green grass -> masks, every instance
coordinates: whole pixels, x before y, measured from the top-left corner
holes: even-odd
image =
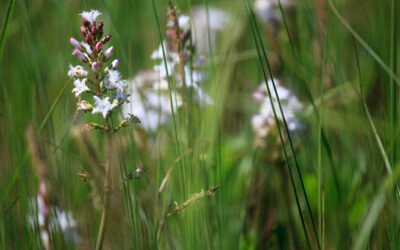
[[[327,1],[298,0],[292,10],[278,5],[276,11],[284,17],[275,32],[259,21],[250,8],[251,0],[177,0],[172,2],[184,13],[194,14],[194,5],[225,8],[233,19],[218,36],[216,48],[211,49],[203,70],[209,75],[203,86],[213,98],[214,105],[201,109],[192,104],[174,111],[173,119],[153,133],[146,133],[138,125],[122,129],[113,136],[111,146],[101,131],[91,131],[86,139],[73,131],[92,118],[75,112],[76,101],[71,91],[73,87],[67,76],[68,65],[78,63],[71,54],[70,37],[79,37],[80,11],[97,8],[102,14],[106,33],[111,33],[116,56],[121,59],[120,70],[125,79],[133,78],[140,70],[151,69],[155,63],[149,57],[165,37],[167,1],[44,1],[11,0],[0,2],[1,23],[0,42],[0,249],[43,249],[38,228],[29,227],[29,200],[37,194],[39,181],[33,166],[25,137],[26,128],[32,123],[43,151],[52,202],[63,209],[73,211],[81,243],[76,245],[65,239],[60,230],[53,230],[53,249],[94,249],[101,217],[101,206],[95,202],[102,190],[103,178],[102,165],[111,157],[113,186],[105,232],[103,249],[400,249],[400,225],[398,192],[400,127],[398,119],[399,75],[398,0],[372,1],[345,0]],[[291,136],[286,122],[278,123],[265,148],[255,148],[251,119],[260,106],[251,97],[253,91],[272,75],[280,80],[284,86],[294,91],[306,108],[298,115],[306,127],[295,137]],[[101,183],[98,188],[81,180],[77,174],[89,172],[90,181]],[[128,178],[140,164],[146,169],[139,178]],[[274,107],[274,113],[287,117],[280,104]],[[175,89],[176,82],[170,80],[170,89]],[[193,103],[189,92],[186,98]]]

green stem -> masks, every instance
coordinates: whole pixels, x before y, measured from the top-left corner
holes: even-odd
[[[97,237],[96,246],[96,250],[100,250],[103,249],[103,245],[104,239],[107,220],[108,214],[108,209],[111,191],[111,170],[110,172],[112,146],[111,143],[111,133],[107,133],[107,142],[108,146],[107,151],[107,162],[105,165],[105,172],[104,187],[103,208],[100,225]],[[110,121],[108,119],[106,122],[108,127],[111,127]]]

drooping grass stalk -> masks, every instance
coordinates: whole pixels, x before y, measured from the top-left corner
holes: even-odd
[[[315,224],[312,213],[307,194],[305,188],[304,183],[298,162],[292,141],[286,120],[274,81],[272,72],[266,52],[263,43],[253,11],[251,9],[248,1],[244,1],[247,3],[247,7],[253,21],[252,30],[255,42],[259,52],[259,59],[262,66],[264,77],[265,82],[270,100],[271,107],[272,107],[276,123],[278,128],[280,139],[282,143],[282,147],[284,151],[286,161],[288,164],[288,169],[290,169],[287,152],[283,142],[283,134],[281,130],[275,109],[272,100],[272,93],[268,85],[268,78],[263,65],[263,58],[264,58],[270,77],[275,95],[277,98],[280,114],[282,118],[285,131],[286,135],[288,139],[292,157],[293,157],[295,163],[295,167],[301,184],[302,192],[304,196],[307,207],[308,213],[310,217],[314,236],[317,243],[318,249],[321,249],[320,244]],[[303,228],[306,234],[307,229],[306,228],[304,218],[302,218]],[[302,217],[301,209],[298,200],[297,202],[298,208]],[[295,184],[293,179],[292,184],[295,190]],[[311,247],[310,242],[308,242],[310,248]],[[292,174],[290,174],[292,179]],[[296,200],[299,198],[297,196]]]
[[[392,76],[390,76],[389,95],[388,101],[389,99],[388,107],[390,126],[391,143],[392,149],[390,156],[390,160],[392,165],[396,163],[397,157],[397,141],[395,136],[396,134],[396,130],[398,123],[397,113],[397,109],[398,101],[397,102],[398,94],[397,95],[398,89],[396,85],[395,80]],[[397,76],[397,30],[398,24],[397,26],[398,18],[397,14],[398,12],[398,0],[391,0],[391,33],[390,56],[390,67],[393,73]]]
[[[2,28],[0,35],[0,58],[2,57],[2,53],[4,48],[5,42],[6,37],[8,28],[10,23],[13,11],[14,6],[15,4],[15,0],[9,0],[6,12],[4,16],[4,18]]]
[[[272,101],[272,91],[268,84],[268,78],[264,68],[263,58],[260,51],[262,46],[260,43],[259,32],[256,26],[257,26],[255,18],[248,1],[244,0],[247,9],[251,16],[252,22],[251,29],[253,36],[254,41],[257,49],[260,65],[262,70],[270,102],[274,116],[276,125],[277,125],[279,136],[281,143],[284,156],[288,170],[291,182],[292,187],[295,195],[297,210],[298,210],[306,240],[308,246],[311,250],[311,245],[310,240],[306,226],[304,216],[301,210],[300,202],[295,183],[294,176],[291,169],[290,164],[283,137],[282,129],[281,129],[278,118],[276,108]],[[266,55],[264,55],[264,59],[268,62]],[[271,79],[273,78],[270,71]],[[278,95],[277,97],[278,103],[279,101]]]

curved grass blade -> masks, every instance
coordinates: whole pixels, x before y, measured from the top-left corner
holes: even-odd
[[[13,11],[15,0],[9,0],[3,23],[2,30],[0,34],[0,58],[1,58],[4,47],[5,41],[6,36],[9,25]]]

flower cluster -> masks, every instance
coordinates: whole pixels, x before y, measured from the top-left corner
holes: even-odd
[[[253,94],[253,98],[260,103],[259,113],[253,116],[252,121],[252,126],[256,136],[256,146],[265,146],[265,139],[270,132],[276,125],[273,111],[265,82],[263,82]],[[288,89],[282,86],[278,80],[274,79],[276,89],[289,130],[291,132],[302,129],[303,126],[295,114],[303,109],[302,105],[294,94]],[[275,108],[278,121],[283,123],[283,118],[280,113],[278,99],[274,90],[271,78],[268,82],[268,86],[271,92],[272,102]]]
[[[70,42],[73,47],[73,55],[79,59],[86,67],[79,65],[73,66],[69,66],[68,76],[74,80],[74,87],[72,91],[79,100],[77,104],[77,110],[83,112],[89,112],[101,115],[105,120],[112,115],[113,111],[124,103],[128,101],[128,95],[126,91],[127,87],[126,81],[122,79],[121,74],[116,69],[119,64],[118,58],[110,62],[110,59],[115,51],[113,46],[106,48],[105,47],[111,39],[111,35],[103,36],[103,27],[104,25],[102,21],[97,22],[96,20],[101,13],[95,9],[90,11],[85,11],[80,14],[82,18],[82,24],[80,31],[84,38],[84,41],[79,41],[74,38],[70,38]],[[112,128],[102,127],[106,129]],[[100,129],[100,126],[95,127]]]
[[[167,25],[166,38],[159,47],[151,54],[151,58],[157,62],[152,70],[140,72],[134,79],[128,82],[130,93],[129,102],[123,106],[123,111],[126,116],[134,110],[136,116],[141,120],[141,127],[147,130],[154,131],[158,126],[167,122],[173,111],[185,104],[185,98],[192,94],[192,100],[201,106],[213,104],[211,97],[202,89],[200,83],[207,78],[199,69],[204,60],[202,56],[195,58],[195,46],[190,41],[191,32],[190,25],[190,20],[188,16],[182,15],[178,16],[175,8],[170,6],[168,14],[169,18]],[[171,84],[174,84],[172,89]]]

